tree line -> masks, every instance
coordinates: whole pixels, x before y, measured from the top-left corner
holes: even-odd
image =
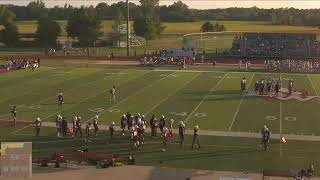
[[[67,36],[77,40],[80,47],[96,46],[97,39],[102,36],[101,28],[102,26],[101,15],[96,7],[91,6],[87,7],[76,8],[72,11],[70,13],[66,19],[67,23],[66,28]],[[143,37],[147,42],[160,37],[160,35],[165,28],[162,24],[159,17],[159,0],[140,0],[140,10],[134,19],[133,25],[134,33],[139,36]],[[43,11],[36,13],[34,12],[34,18],[38,16],[37,21],[38,26],[34,36],[37,43],[40,47],[44,47],[46,52],[50,48],[54,48],[59,45],[58,38],[61,33],[61,28],[54,18],[50,16],[50,14]],[[8,47],[15,47],[19,40],[19,36],[18,29],[13,20],[16,18],[16,15],[11,11],[9,7],[4,6],[0,6],[0,25],[4,26],[0,30],[0,42],[4,43]],[[44,1],[38,0],[31,3],[27,6],[31,6],[35,9],[45,9]],[[122,13],[118,11],[117,17],[115,21],[123,19]],[[116,26],[117,22],[113,25]]]
[[[198,9],[193,9],[189,7],[181,1],[177,1],[170,5],[165,5],[157,7],[158,16],[160,21],[167,22],[190,22],[200,20],[215,20],[220,21],[224,20],[243,21],[269,21],[274,24],[295,25],[318,26],[320,22],[320,9],[299,9],[291,8],[269,9],[263,9],[255,7],[247,8],[241,8],[211,9],[200,10]],[[16,16],[16,20],[34,20],[39,18],[44,13],[53,19],[58,20],[63,20],[68,19],[71,14],[81,8],[75,7],[69,4],[65,4],[64,6],[57,6],[50,8],[46,8],[44,3],[40,0],[32,1],[26,6],[8,5],[8,7]],[[126,16],[126,4],[123,0],[119,2],[111,4],[109,4],[102,2],[93,7],[93,6],[82,7],[82,8],[89,9],[95,8],[97,12],[97,17],[102,20],[114,20],[118,15],[120,13]],[[134,3],[130,3],[130,11],[131,19],[135,19],[139,17],[142,6]]]

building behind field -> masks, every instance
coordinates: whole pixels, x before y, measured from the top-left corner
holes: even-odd
[[[320,56],[320,49],[319,43],[316,38],[316,34],[312,33],[244,33],[241,35],[235,35],[232,45],[231,52],[232,55],[244,57],[264,57],[293,58],[312,58]]]

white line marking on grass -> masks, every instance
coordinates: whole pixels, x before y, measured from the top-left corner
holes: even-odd
[[[124,102],[130,98],[142,92],[146,89],[151,87],[161,81],[167,78],[171,77],[173,76],[165,76],[161,78],[147,86],[146,86],[133,94],[127,97],[120,101],[116,104],[112,106],[97,114],[99,116],[100,116],[106,112],[108,112],[114,108],[115,107]],[[93,117],[86,121],[84,122],[86,123],[94,119],[95,116],[93,116]],[[176,74],[174,73],[176,72],[172,73],[170,74]]]
[[[317,91],[316,90],[315,86],[311,78],[310,79],[310,75],[308,73],[308,78],[311,84],[313,89],[316,94],[316,96],[319,96]]]
[[[239,103],[236,111],[233,117],[233,119],[228,129],[230,132],[232,128],[235,121],[236,121],[237,115],[243,102],[245,95],[242,95],[242,97]],[[251,78],[249,83],[248,84],[248,88],[250,88],[251,83],[255,75],[255,74],[254,72]]]
[[[82,83],[80,86],[76,86],[71,88],[64,91],[63,92],[65,95],[68,92],[73,91],[71,90],[77,89],[84,86],[89,86],[87,85],[97,82],[95,81],[99,81],[99,79],[86,84],[87,83]],[[39,105],[44,102],[53,98],[56,98],[55,94],[54,96],[51,96],[46,98],[39,101],[36,101],[36,103],[34,103],[30,106],[35,106]],[[72,79],[69,80],[75,80],[90,76],[91,75],[95,73],[90,74]],[[8,113],[0,115],[0,117],[4,117],[11,114],[11,112]],[[17,109],[22,108],[18,106]],[[102,71],[99,71],[96,73],[100,72]],[[22,106],[25,107],[25,105]],[[108,77],[109,78],[112,76]],[[16,98],[15,96],[14,98]]]
[[[180,90],[185,87],[185,86],[191,82],[202,73],[199,73],[196,75],[188,81],[184,83],[182,87],[179,88],[173,92],[169,94],[168,95],[168,96],[163,99],[157,104],[154,106],[144,114],[147,115],[156,108],[160,105],[170,97],[175,94]]]
[[[192,72],[196,73],[199,72],[220,73],[225,71],[209,70],[183,70],[167,69],[155,69],[150,71],[163,72]],[[274,72],[254,72],[256,74],[269,75],[273,74],[277,75],[280,73]],[[244,73],[246,74],[253,73],[253,72],[249,72],[235,71],[231,71],[233,72],[229,72],[227,73],[234,74]],[[284,74],[300,76],[304,76],[307,74],[297,73],[281,73]],[[312,74],[315,76],[320,76],[320,74]]]
[[[78,103],[77,103],[73,105],[68,108],[64,109],[62,109],[56,112],[51,114],[45,118],[41,120],[43,121],[42,122],[52,116],[57,114],[63,110],[70,109],[77,105],[78,105],[88,100],[89,99],[94,98],[100,95],[105,92],[104,90],[102,93],[99,93],[93,96],[88,97],[84,99]],[[15,131],[14,130],[15,134],[17,132],[19,132],[24,129],[28,127],[30,125],[26,126],[22,128]],[[125,83],[129,81],[127,81],[122,82]],[[107,109],[104,111],[109,110],[109,108]],[[122,84],[121,82],[120,86]],[[90,120],[86,121],[87,122]],[[166,78],[165,76],[164,78]],[[104,112],[103,110],[102,112]],[[93,119],[92,117],[91,119]]]
[[[204,101],[212,92],[213,91],[217,90],[216,89],[227,76],[230,73],[228,72],[215,84],[216,85],[212,87],[209,91],[202,99],[199,103],[191,112],[184,121],[186,123],[189,119],[198,109]]]
[[[33,92],[34,90],[35,89],[31,88],[27,91],[24,91],[24,92],[16,96],[11,97],[13,96],[11,96],[6,98],[2,98],[0,101],[2,103],[11,99],[16,99],[14,98],[21,97],[23,95],[27,95]],[[35,81],[42,80],[46,80],[46,78],[40,77],[41,78],[32,79]],[[27,84],[31,81],[25,81],[26,83],[24,84]],[[48,72],[46,71],[40,71],[43,72]],[[53,79],[56,80],[56,78]]]
[[[282,101],[280,101],[279,108],[279,134],[282,135]],[[282,79],[281,76],[281,72],[280,75],[280,79]],[[280,153],[281,151],[281,145],[280,147]]]
[[[10,133],[15,135],[19,132],[27,128],[32,126],[33,125],[29,125],[25,126],[12,132],[13,133]]]
[[[279,131],[281,136],[282,132],[282,103],[280,100],[279,113],[279,119],[280,117],[279,122]]]
[[[78,105],[92,98],[94,98],[106,92],[104,89],[103,92],[97,94],[93,96],[90,96],[77,103],[72,105],[68,108],[62,109],[56,112],[51,114],[43,119],[44,120],[48,119],[48,118],[53,116],[54,115],[55,115],[63,111],[64,110],[73,108],[73,107]],[[122,84],[127,83],[125,82],[129,82],[129,80],[128,80],[126,81],[125,81],[119,84],[119,86]],[[96,80],[91,83],[90,84],[94,83],[95,82],[99,80]]]

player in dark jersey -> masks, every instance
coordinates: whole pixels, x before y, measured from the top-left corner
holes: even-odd
[[[276,97],[278,97],[280,89],[280,85],[278,81],[275,86],[275,89]]]
[[[200,150],[200,144],[198,138],[198,132],[199,128],[197,124],[194,129],[193,138],[192,144],[192,148],[194,148],[194,145],[196,142]]]
[[[72,137],[74,137],[77,127],[76,124],[77,120],[77,116],[74,116],[74,119],[72,121],[72,135],[71,133]]]
[[[265,152],[268,148],[268,147],[270,139],[270,133],[269,129],[265,127],[263,131],[262,132],[262,141],[264,148]]]
[[[91,122],[88,122],[86,126],[85,132],[86,134],[85,142],[91,142],[90,138],[91,136],[91,132],[90,134],[91,128]]]
[[[123,115],[121,118],[121,123],[120,121],[122,131],[122,135],[124,135],[125,130],[127,122],[127,118],[126,115]]]
[[[179,130],[180,144],[181,149],[184,145],[185,131],[185,125],[183,121],[180,121]]]
[[[268,80],[267,85],[267,92],[269,96],[271,96],[271,92],[272,84],[271,80]]]
[[[16,104],[15,106],[14,104],[12,111],[11,111],[13,122],[13,126],[17,125],[16,124],[17,112]]]
[[[155,118],[152,119],[152,117],[150,121],[151,125],[150,123],[151,131],[151,136],[156,136],[157,132],[157,125],[158,127],[157,119]]]
[[[115,129],[114,130],[115,126],[114,128],[115,124],[115,122],[112,122],[109,127],[110,138],[110,142],[113,143],[114,143],[114,139],[115,139],[114,133]]]
[[[75,137],[78,133],[79,132],[80,133],[80,137],[82,137],[81,122],[81,118],[82,117],[78,116],[76,122],[76,126]]]
[[[64,100],[63,93],[60,93],[58,96],[58,103],[60,107],[61,109],[63,104],[64,104]]]
[[[65,117],[63,117],[62,124],[61,123],[62,132],[62,136],[65,137],[67,136],[68,122],[67,122]]]
[[[254,89],[256,96],[258,94],[259,90],[259,85],[260,87],[259,81],[256,81],[255,86],[254,84]]]
[[[162,133],[163,133],[163,129],[166,125],[166,121],[164,115],[162,115],[159,121],[159,128],[161,132]]]
[[[98,135],[98,131],[99,129],[98,124],[98,120],[99,116],[97,115],[96,115],[93,120],[94,133],[96,137]]]

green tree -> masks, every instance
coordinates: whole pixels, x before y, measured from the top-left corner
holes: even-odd
[[[125,18],[120,10],[117,16],[114,20],[114,24],[112,26],[113,30],[112,37],[113,42],[117,42],[117,46],[120,47],[120,41],[126,37],[126,33],[125,32],[121,32],[121,25],[125,23]]]
[[[75,38],[77,37],[81,46],[90,46],[94,45],[94,43],[102,33],[100,30],[101,30],[101,22],[97,15],[95,8],[91,7],[87,8],[81,7],[80,9],[76,9],[71,15],[68,19],[68,22],[66,28],[67,33],[69,37]]]
[[[141,6],[141,12],[137,18],[135,20],[133,24],[133,27],[135,34],[142,37],[146,39],[147,45],[149,40],[152,40],[160,37],[161,34],[165,28],[161,23],[158,13],[159,0],[140,0]]]
[[[219,32],[227,30],[226,29],[224,25],[222,23],[221,25],[217,22],[216,22],[213,29],[214,32]]]
[[[52,47],[56,47],[57,45],[57,41],[58,37],[61,33],[61,29],[58,23],[54,21],[47,17],[43,17],[38,20],[38,25],[35,36],[36,36],[36,39],[40,46],[45,48],[47,51],[47,48]]]
[[[5,6],[4,5],[0,5],[0,25],[5,25],[9,23],[12,23],[15,18],[15,14],[11,11]]]
[[[210,22],[208,21],[204,23],[201,27],[201,32],[213,32],[214,28],[213,24]]]
[[[96,8],[98,16],[100,19],[104,19],[108,18],[109,11],[109,7],[107,3],[103,2],[102,2],[98,4],[97,4]]]
[[[16,25],[11,23],[7,23],[4,27],[5,27],[4,29],[0,31],[1,36],[1,41],[8,47],[15,47],[17,44],[19,40],[19,38],[18,29]]]
[[[209,22],[205,22],[201,27],[201,32],[218,32],[225,31],[226,29],[224,25],[223,24],[219,24],[217,21],[214,26],[211,22],[207,21]]]
[[[29,18],[33,19],[37,19],[46,13],[45,4],[42,0],[36,0],[31,2],[27,5],[28,13]]]

